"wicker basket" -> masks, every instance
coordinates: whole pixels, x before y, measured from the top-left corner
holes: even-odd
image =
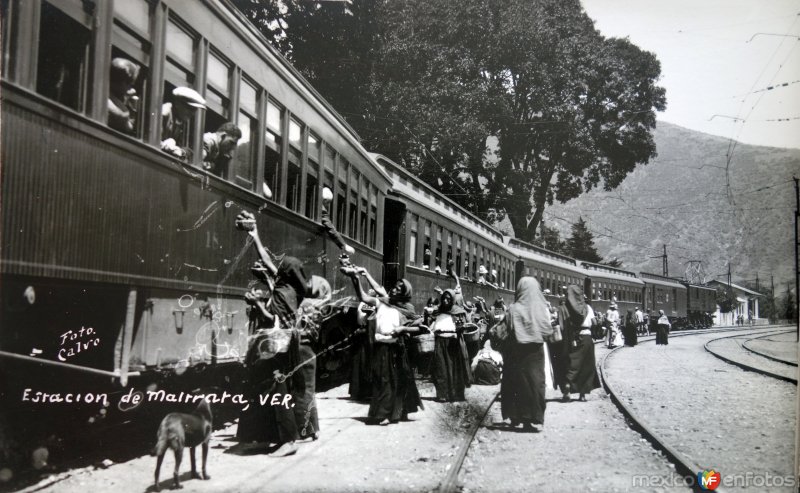
[[[435,335],[428,333],[430,334],[423,334],[414,338],[417,345],[417,349],[419,353],[429,353],[434,351],[435,343]]]
[[[466,342],[476,342],[480,340],[480,332],[478,326],[474,324],[463,324],[463,337]]]

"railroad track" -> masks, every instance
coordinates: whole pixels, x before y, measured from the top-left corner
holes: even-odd
[[[602,383],[612,400],[626,417],[632,428],[641,433],[657,450],[661,450],[676,466],[677,471],[685,475],[695,476],[701,468],[684,457],[678,452],[658,438],[617,396],[607,380],[603,370],[605,362],[609,355],[622,347],[616,347],[603,357],[599,364]],[[474,440],[478,430],[482,427],[486,417],[500,395],[499,390],[492,399],[478,421],[474,422],[462,440],[445,477],[436,490],[441,493],[454,493],[458,491],[458,477],[469,449]],[[749,330],[754,330],[752,326],[745,328],[735,328],[701,329],[671,333],[670,338],[712,333],[718,333]],[[655,335],[639,336],[639,343],[655,340]],[[605,345],[605,339],[594,341],[595,346]],[[766,327],[754,329],[757,330],[772,330]]]
[[[742,343],[742,347],[750,352],[767,359],[770,360],[781,363],[791,366],[797,367],[798,365],[797,361],[792,361],[776,357],[755,349],[748,346],[748,342],[765,338],[776,334],[768,334],[766,335],[747,340]],[[792,331],[788,331],[784,333],[789,333]]]
[[[645,423],[630,406],[626,405],[624,401],[617,392],[612,383],[607,377],[606,364],[608,359],[618,348],[614,348],[602,358],[599,364],[602,383],[613,402],[627,419],[630,426],[644,436],[656,450],[660,450],[674,464],[678,473],[687,476],[695,476],[697,472],[703,470],[699,465],[672,447]],[[670,334],[670,338],[697,335],[703,333],[728,332],[746,330],[753,330],[753,326],[746,329],[723,329],[696,331],[685,333]],[[769,333],[758,332],[760,337],[764,337],[789,332],[784,330],[774,331],[774,328],[766,327],[758,330],[768,331]],[[733,336],[718,338],[713,340],[742,337],[741,333]],[[704,349],[717,357],[720,357],[709,350],[706,342]],[[703,491],[695,483],[694,491]],[[716,488],[718,492],[724,490]],[[728,362],[725,358],[719,358]]]
[[[721,351],[712,349],[710,345],[716,341],[739,338],[742,335],[733,335],[735,336],[722,337],[710,340],[704,344],[704,349],[709,353],[721,360],[747,371],[751,371],[757,373],[773,378],[791,383],[797,385],[797,378],[779,374],[772,371],[737,360],[722,354]],[[741,347],[750,352],[762,358],[786,364],[792,364],[778,359],[747,348],[743,345],[748,341],[745,341]],[[762,335],[761,337],[771,336],[779,334],[783,334],[791,332],[791,330],[782,330]],[[796,362],[793,366],[797,366]],[[757,339],[755,338],[749,340]]]

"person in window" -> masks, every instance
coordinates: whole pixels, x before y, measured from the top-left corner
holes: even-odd
[[[208,132],[203,135],[203,167],[206,169],[219,176],[226,177],[227,173],[227,169],[233,153],[237,146],[238,140],[242,138],[242,132],[233,122],[226,122],[218,128],[216,132]]]
[[[206,109],[205,99],[196,91],[187,87],[177,87],[172,92],[173,102],[167,102],[162,105],[162,127],[161,150],[178,158],[187,161],[191,159],[191,154],[189,138],[190,132],[190,122],[197,109]]]
[[[136,104],[138,100],[134,86],[139,74],[140,67],[131,61],[124,58],[114,58],[111,63],[109,78],[108,126],[113,129],[129,135],[135,134],[136,114]]]
[[[329,208],[333,198],[333,194],[329,187],[324,187],[322,193],[321,223],[326,233],[340,249],[344,250],[348,255],[352,255],[355,253],[355,249],[346,243],[340,233],[336,229],[330,219]]]
[[[488,272],[484,265],[480,265],[478,271],[478,276],[477,283],[480,284],[486,284],[486,276]]]
[[[427,246],[424,250],[423,259],[423,269],[429,270],[430,266],[431,256],[432,254],[430,250]]]

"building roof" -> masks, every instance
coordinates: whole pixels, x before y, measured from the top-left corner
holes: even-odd
[[[760,297],[765,295],[736,284],[732,283],[731,282],[730,287],[734,289],[753,296],[758,296]],[[718,280],[712,280],[707,284],[713,284],[723,286],[728,286],[728,283],[722,282]]]

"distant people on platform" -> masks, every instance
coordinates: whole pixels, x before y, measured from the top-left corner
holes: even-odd
[[[219,127],[215,132],[208,132],[203,134],[203,167],[212,173],[223,178],[228,178],[229,164],[233,156],[233,151],[236,149],[238,141],[242,138],[242,132],[233,122],[226,122]]]
[[[352,278],[353,285],[360,300],[376,309],[375,318],[375,338],[373,350],[373,388],[368,417],[372,424],[386,425],[408,419],[408,414],[415,412],[423,407],[414,378],[414,374],[409,362],[405,338],[413,329],[404,325],[416,318],[414,308],[410,302],[412,295],[412,286],[407,280],[401,279],[390,290],[387,297],[369,295],[363,290],[359,278],[362,271],[354,266],[343,265],[342,272]]]
[[[609,306],[605,316],[607,331],[607,347],[610,348],[616,347],[622,345],[619,327],[620,325],[620,316],[618,312],[616,303],[612,302]]]
[[[491,331],[493,341],[499,342],[504,364],[501,386],[502,401],[501,406],[502,416],[508,426],[515,427],[522,424],[525,429],[534,430],[534,425],[543,426],[546,405],[545,394],[546,382],[544,341],[553,331],[545,299],[537,280],[532,277],[522,277],[518,283],[514,302]]]
[[[637,321],[636,315],[633,309],[628,309],[625,317],[624,326],[624,331],[623,336],[625,345],[632,347],[637,345],[638,341],[638,331],[639,325]]]
[[[646,327],[644,315],[641,309],[637,306],[634,313],[636,321],[637,327],[637,334],[640,335],[645,335],[645,334],[649,335],[649,329]]]
[[[135,135],[136,130],[137,108],[139,98],[136,93],[135,85],[139,75],[140,67],[130,60],[123,58],[114,58],[111,63],[109,78],[108,121],[108,126],[113,129],[129,135]]]
[[[597,373],[592,334],[592,327],[597,324],[595,313],[581,289],[575,285],[571,285],[567,288],[565,322],[562,322],[562,332],[564,340],[569,341],[569,360],[566,378],[567,391],[564,396],[564,400],[570,400],[573,393],[578,393],[580,401],[586,401],[585,395],[600,387],[599,377]]]
[[[659,317],[657,321],[656,334],[656,345],[668,345],[668,336],[671,326],[668,318],[665,314],[663,310],[659,310]]]
[[[161,107],[162,125],[161,150],[184,161],[191,161],[192,155],[190,138],[192,130],[191,123],[198,109],[206,109],[205,99],[196,91],[188,87],[177,87],[171,92],[172,102],[165,102]]]

